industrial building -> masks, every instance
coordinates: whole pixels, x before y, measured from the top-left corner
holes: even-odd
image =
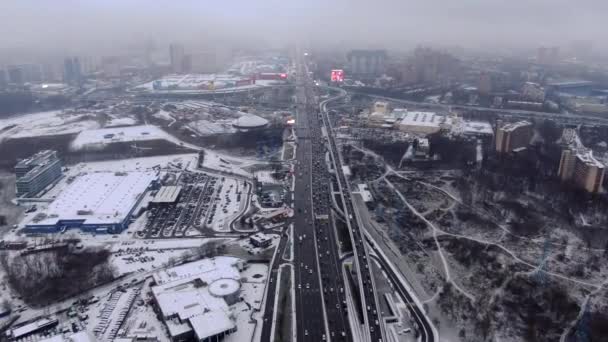
[[[558,175],[562,181],[571,181],[579,188],[591,193],[597,193],[601,191],[605,172],[605,166],[595,158],[590,150],[584,149],[566,149],[562,151],[558,173]]]
[[[498,153],[509,153],[519,149],[527,147],[529,144],[533,134],[533,127],[531,123],[527,121],[520,121],[515,123],[510,123],[498,127],[496,134],[496,141],[495,148]]]
[[[172,341],[180,341],[191,340],[204,342],[221,340],[223,336],[235,332],[237,328],[231,306],[240,301],[241,279],[240,272],[244,270],[246,264],[243,260],[232,257],[217,257],[200,260],[157,272],[153,276],[155,284],[152,288],[152,294],[158,307],[160,315],[165,323]]]
[[[42,210],[25,225],[25,231],[42,233],[63,231],[72,228],[79,228],[85,231],[97,233],[119,233],[128,227],[134,211],[152,182],[158,178],[158,171],[138,172],[96,172],[81,174],[71,183],[49,204],[47,208]]]
[[[62,167],[56,151],[52,150],[43,150],[28,158],[18,162],[14,169],[16,176],[16,191],[18,197],[29,197],[34,196],[58,179],[62,176]]]

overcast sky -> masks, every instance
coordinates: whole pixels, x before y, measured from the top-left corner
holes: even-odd
[[[95,49],[103,51],[152,39],[159,44],[175,41],[204,43],[219,38],[228,38],[252,41],[259,39],[276,44],[307,38],[312,42],[365,47],[385,46],[391,48],[407,44],[429,43],[460,45],[466,47],[477,47],[483,45],[528,46],[557,44],[564,46],[577,39],[594,41],[596,48],[601,48],[607,37],[608,0],[332,0],[171,0],[0,0],[0,46],[75,51]]]

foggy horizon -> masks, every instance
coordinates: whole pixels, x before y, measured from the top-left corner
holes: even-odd
[[[323,46],[399,49],[409,48],[420,44],[439,45],[455,45],[471,49],[479,49],[484,47],[529,48],[551,45],[566,47],[573,41],[582,40],[593,42],[595,51],[601,50],[602,33],[601,24],[608,10],[608,2],[597,0],[587,0],[576,2],[563,0],[505,1],[463,0],[456,4],[433,0],[424,2],[387,0],[372,2],[338,0],[328,4],[321,1],[291,2],[274,0],[252,1],[239,0],[228,3],[212,3],[189,0],[179,2],[131,0],[87,1],[59,0],[43,3],[28,0],[0,4],[0,11],[5,14],[3,22],[5,34],[0,37],[0,46],[5,50],[20,49],[51,54],[114,53],[145,42],[154,42],[157,49],[164,49],[167,43],[178,42],[202,48],[211,48],[222,42],[229,46],[262,42],[268,46],[279,47],[299,42]]]

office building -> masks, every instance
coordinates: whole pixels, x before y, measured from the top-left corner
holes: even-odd
[[[555,64],[559,61],[559,47],[541,47],[538,49],[537,56],[537,62],[540,64],[548,65]]]
[[[185,57],[184,52],[184,46],[177,44],[171,44],[169,48],[170,50],[170,60],[172,72],[177,73],[184,73],[184,61]]]
[[[17,163],[15,167],[16,182],[17,197],[26,196],[30,197],[35,195],[62,176],[62,171],[61,164],[56,151],[50,150],[45,150]]]
[[[77,57],[69,57],[64,60],[64,82],[71,85],[77,86],[81,84],[82,80],[82,71],[80,62]]]
[[[214,52],[200,52],[196,53],[189,54],[190,60],[190,64],[191,72],[196,73],[214,73],[219,71],[219,67],[217,57]]]
[[[6,70],[0,69],[0,90],[2,90],[6,88],[8,84]]]
[[[389,103],[387,102],[382,101],[378,101],[374,103],[373,113],[379,113],[386,114],[390,112],[389,105]]]
[[[533,125],[527,121],[521,121],[514,123],[509,123],[501,127],[497,127],[496,138],[496,144],[495,148],[498,153],[508,153],[527,147],[529,144],[533,134]]]
[[[350,65],[350,69],[351,73],[360,77],[374,77],[382,75],[386,70],[387,58],[387,54],[385,50],[353,50],[348,53],[347,58]]]

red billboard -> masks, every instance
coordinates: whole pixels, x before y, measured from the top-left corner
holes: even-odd
[[[344,71],[340,69],[335,69],[331,71],[331,81],[334,82],[343,82],[344,78]]]

